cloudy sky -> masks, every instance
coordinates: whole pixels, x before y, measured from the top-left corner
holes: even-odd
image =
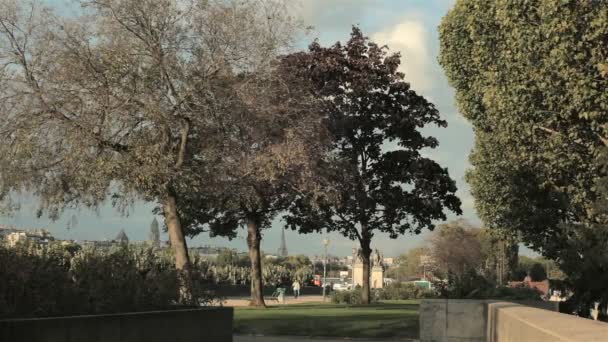
[[[304,46],[315,37],[324,45],[348,39],[352,25],[358,25],[366,35],[380,45],[388,45],[391,51],[402,53],[402,69],[414,89],[435,104],[449,125],[441,129],[432,128],[425,131],[438,137],[441,145],[436,149],[423,152],[428,156],[448,168],[451,176],[458,182],[458,194],[463,203],[463,217],[474,223],[478,223],[469,189],[463,177],[468,165],[468,156],[473,144],[473,134],[471,126],[457,113],[453,93],[437,61],[438,51],[438,35],[437,28],[441,19],[453,5],[454,0],[303,0],[296,11],[306,23],[314,27],[312,34],[300,43]],[[121,216],[108,205],[97,212],[88,211],[68,212],[57,222],[34,218],[36,203],[23,203],[21,211],[12,217],[6,218],[0,217],[0,224],[11,224],[27,227],[46,227],[58,238],[82,240],[114,238],[120,229],[124,229],[131,240],[145,240],[153,217],[151,211],[152,205],[139,203],[131,209],[128,216]],[[375,235],[372,247],[381,249],[387,255],[397,255],[428,240],[429,232],[416,236],[406,235],[394,240],[382,235]],[[287,230],[286,235],[289,252],[313,255],[321,252],[323,236],[318,234],[302,235]],[[245,233],[240,231],[238,238],[232,241],[201,235],[190,241],[190,246],[207,245],[231,246],[242,250],[246,250]],[[263,234],[262,249],[273,253],[279,247],[281,222],[277,220]],[[340,255],[350,254],[354,242],[337,235],[330,235],[330,253]],[[65,224],[73,215],[78,217],[78,226],[68,231]],[[51,0],[58,3],[66,0]],[[168,239],[164,233],[162,239]]]

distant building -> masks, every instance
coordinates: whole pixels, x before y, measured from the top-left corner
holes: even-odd
[[[114,241],[117,243],[124,245],[126,245],[129,243],[129,239],[124,230],[125,229],[121,229]]]
[[[55,240],[48,230],[42,229],[38,229],[22,230],[14,228],[10,228],[2,227],[0,230],[0,234],[3,238],[9,247],[13,247],[20,243],[31,242],[37,244],[47,244],[50,242]]]
[[[388,267],[390,267],[394,265],[394,258],[392,257],[387,257],[383,258],[383,264]]]
[[[27,240],[27,235],[23,232],[15,232],[8,234],[5,238],[7,246],[11,247],[15,247],[17,244],[21,243],[25,243]]]
[[[13,227],[6,226],[2,225],[0,225],[0,238],[5,238],[10,234],[16,232],[20,231],[19,230]]]

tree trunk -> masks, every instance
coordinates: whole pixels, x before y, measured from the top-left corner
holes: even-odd
[[[247,219],[247,225],[248,235],[247,240],[249,251],[249,255],[251,263],[251,299],[252,297],[251,305],[256,306],[265,307],[263,295],[262,267],[261,262],[260,243],[261,237],[259,229],[259,218],[255,215],[250,215]]]
[[[175,197],[172,195],[167,195],[164,200],[163,205],[163,211],[166,225],[168,230],[170,242],[175,258],[175,263],[177,272],[180,279],[180,301],[184,304],[188,304],[192,303],[192,295],[189,270],[190,265],[186,241],[183,232],[177,208]]]
[[[371,250],[369,241],[362,241],[361,245],[362,249],[361,257],[362,257],[363,266],[362,295],[362,304],[371,304],[370,281],[370,262]]]

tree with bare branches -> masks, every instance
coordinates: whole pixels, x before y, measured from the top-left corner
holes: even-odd
[[[174,0],[82,0],[79,15],[65,17],[38,3],[4,0],[0,4],[0,133],[3,143],[0,147],[0,194],[8,202],[12,193],[34,193],[40,200],[39,214],[57,218],[65,207],[95,207],[110,198],[119,209],[138,199],[157,203],[165,220],[178,271],[187,275],[189,260],[184,232],[188,227],[183,225],[178,205],[183,192],[205,192],[205,157],[211,154],[209,141],[219,127],[215,122],[225,114],[217,109],[221,92],[216,91],[223,75],[236,72],[259,76],[271,69],[274,56],[289,43],[296,26],[280,0],[222,1]],[[189,300],[187,290],[182,298]]]

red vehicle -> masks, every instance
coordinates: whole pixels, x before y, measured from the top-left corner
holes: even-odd
[[[314,275],[313,281],[313,285],[315,286],[319,286],[320,287],[322,283],[322,279],[321,275]]]

